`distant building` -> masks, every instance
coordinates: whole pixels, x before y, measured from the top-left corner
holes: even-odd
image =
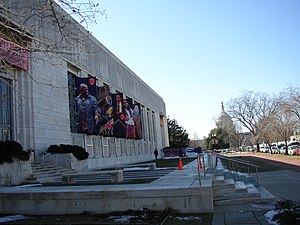
[[[224,142],[230,144],[228,145],[232,148],[243,148],[246,146],[252,146],[253,144],[252,138],[253,138],[251,133],[249,132],[241,132],[237,130],[230,115],[225,111],[224,106],[222,101],[221,106],[221,112],[218,118],[216,123],[217,127],[222,129],[224,133],[223,134]]]
[[[223,139],[224,143],[228,145],[228,147],[236,147],[238,146],[238,142],[236,132],[236,130],[232,120],[229,114],[225,112],[223,102],[221,102],[221,112],[216,122],[217,127],[222,129],[223,133]]]
[[[2,26],[0,33],[0,55],[1,59],[0,84],[0,140],[15,140],[22,144],[24,149],[34,149],[36,160],[51,145],[67,144],[83,146],[90,154],[87,163],[89,168],[149,160],[153,159],[153,150],[168,146],[168,136],[165,104],[162,98],[112,53],[89,33],[78,23],[52,1],[34,0],[4,0],[1,4],[8,9],[0,10],[0,19]],[[84,92],[84,88],[89,88],[89,93],[95,97],[88,97]]]
[[[216,123],[217,127],[221,128],[229,132],[232,132],[230,131],[234,130],[234,125],[232,120],[229,114],[225,112],[224,106],[222,101],[221,103],[221,112],[218,118]]]
[[[300,141],[300,136],[299,132],[294,131],[294,134],[290,137],[290,141]]]

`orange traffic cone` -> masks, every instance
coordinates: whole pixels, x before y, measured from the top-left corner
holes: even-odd
[[[181,158],[179,158],[178,169],[179,170],[183,170],[183,164]]]
[[[201,170],[203,167],[203,166],[201,158],[199,158],[200,160],[199,159],[200,165],[199,166]]]

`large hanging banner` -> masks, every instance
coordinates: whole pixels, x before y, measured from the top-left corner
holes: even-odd
[[[143,137],[142,131],[141,114],[140,103],[134,103],[131,98],[124,99],[123,93],[111,94],[109,85],[105,85],[100,87],[96,87],[96,78],[94,77],[82,78],[76,77],[75,86],[76,84],[76,95],[77,125],[77,132],[89,134],[94,134],[113,137],[135,139],[142,139]]]
[[[79,134],[80,133],[95,134],[97,133],[96,124],[96,116],[98,113],[98,108],[96,96],[96,78],[92,77],[85,78],[81,78],[77,77],[75,83],[76,81],[76,106],[78,122],[77,120],[78,129]]]

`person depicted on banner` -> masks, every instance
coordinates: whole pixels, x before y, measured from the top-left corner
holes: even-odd
[[[113,113],[112,100],[110,96],[109,95],[105,97],[105,105],[104,103],[102,110],[104,119],[105,118],[107,119],[105,120],[110,120],[112,117]]]
[[[155,147],[154,153],[156,161],[158,158],[158,151]]]
[[[133,111],[133,117],[135,125],[135,138],[137,139],[141,139],[142,137],[142,132],[141,121],[141,117],[140,108],[138,104],[134,104]]]
[[[123,111],[122,104],[123,106],[122,102],[122,98],[121,95],[117,94],[116,97],[116,109],[115,113],[118,114],[122,113]]]
[[[122,138],[126,138],[126,130],[125,115],[123,103],[123,93],[118,93],[112,94],[112,98],[113,114],[113,131],[112,135],[113,137]]]
[[[126,131],[126,138],[135,138],[135,124],[133,118],[133,111],[130,106],[127,100],[125,98],[124,100],[124,111],[125,115]]]
[[[88,87],[85,83],[81,83],[80,86],[80,92],[76,99],[77,107],[77,111],[79,120],[78,122],[79,128],[79,133],[95,134],[96,130],[96,121],[98,114],[98,107],[96,98],[89,93],[89,91]]]
[[[100,112],[101,115],[99,120],[100,126],[99,134],[107,136],[109,136],[113,135],[113,111],[112,100],[110,95],[107,95],[104,99],[104,101],[101,107]]]

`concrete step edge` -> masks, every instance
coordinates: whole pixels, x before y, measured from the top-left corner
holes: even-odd
[[[235,192],[242,193],[247,193],[247,187],[244,181],[236,181],[235,184]]]
[[[230,194],[219,195],[221,196],[217,196],[215,197],[214,195],[214,200],[224,200],[239,199],[255,198],[260,198],[260,196],[250,196],[246,193],[247,194],[239,193],[228,193]]]
[[[214,204],[217,205],[233,205],[247,203],[260,203],[261,201],[261,199],[259,198],[244,198],[242,199],[234,199],[214,200]]]
[[[213,192],[214,196],[222,196],[226,194],[231,194],[235,193],[235,189],[233,188],[230,188],[226,189],[219,189],[215,190],[214,188]]]
[[[68,172],[66,173],[73,172],[78,172],[78,171],[70,169],[62,168],[63,169],[51,170],[35,171],[33,169],[32,173],[35,174],[41,174],[50,173],[61,172],[61,173]]]
[[[214,187],[218,187],[221,186],[221,187],[225,185],[234,185],[235,183],[235,181],[231,178],[229,179],[224,179],[222,182],[222,180],[215,182],[215,180],[213,181],[213,185]]]
[[[263,202],[271,202],[276,201],[275,195],[274,197],[273,194],[272,194],[266,189],[262,186],[258,186],[257,189],[258,189],[260,193],[262,203]]]
[[[213,181],[213,184],[223,184],[225,181],[224,176],[216,176]]]

